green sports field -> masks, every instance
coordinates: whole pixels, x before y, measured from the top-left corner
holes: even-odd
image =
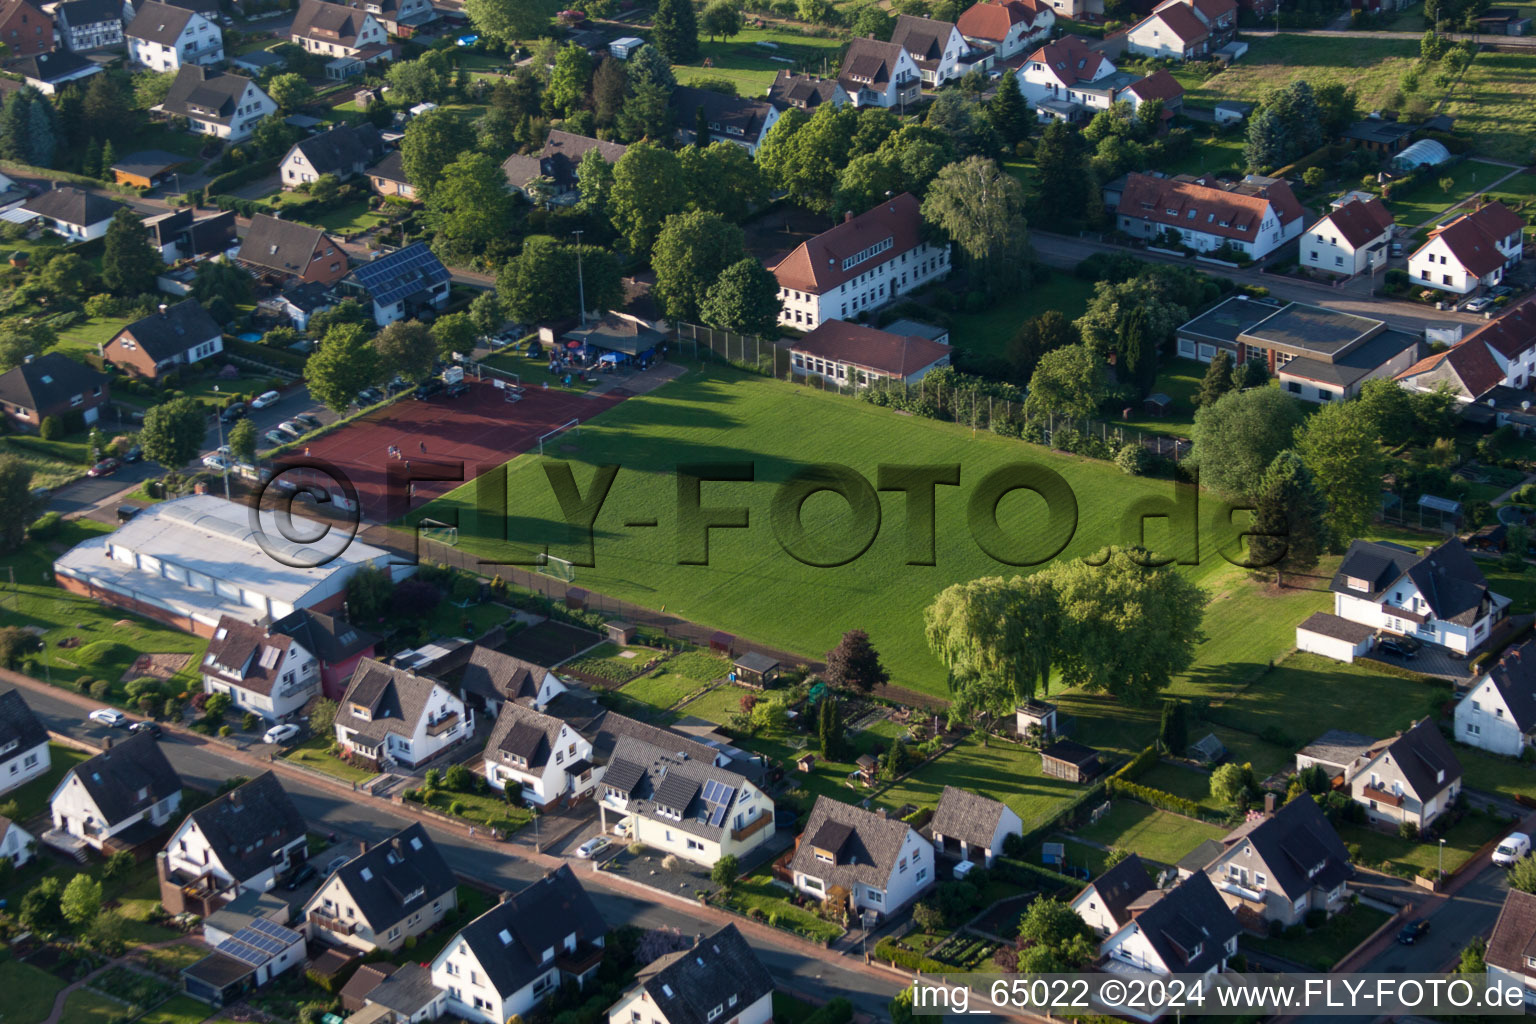
[[[588,495],[599,464],[620,466],[594,526],[595,568],[576,568],[575,584],[818,659],[849,628],[868,630],[898,685],[938,695],[945,694],[945,673],[924,644],[921,613],[939,591],[955,581],[1027,571],[996,561],[979,547],[968,521],[968,505],[984,477],[1003,466],[1022,463],[1059,474],[1076,497],[1077,526],[1061,557],[1083,555],[1124,540],[1132,506],[1149,499],[1171,499],[1172,483],[1128,477],[1111,464],[1059,455],[1033,445],[894,412],[849,399],[718,367],[691,370],[682,379],[588,421],[550,459],[524,454],[508,465],[509,519],[476,516],[472,508],[477,485],[467,484],[416,513],[440,521],[459,513],[461,547],[488,558],[531,554],[529,544],[548,543],[552,555],[577,561],[585,555],[571,543],[545,471],[546,462],[568,465],[582,494]],[[878,530],[861,555],[836,567],[808,566],[785,552],[771,514],[774,495],[790,476],[813,462],[847,465],[874,485],[880,465],[959,464],[960,486],[936,488],[936,565],[909,565],[905,494],[880,493]],[[1291,646],[1294,623],[1325,604],[1328,595],[1304,591],[1274,599],[1215,553],[1225,517],[1214,498],[1201,495],[1201,563],[1184,571],[1223,599],[1211,605],[1198,664],[1179,688],[1196,693],[1222,688]],[[679,531],[679,463],[748,464],[754,482],[703,482],[699,498],[704,509],[746,508],[748,528],[709,530],[708,565],[679,563],[702,558],[701,531]],[[803,553],[820,562],[842,561],[861,549],[874,520],[856,521],[840,496],[820,492],[802,504]],[[1042,498],[1017,490],[996,503],[998,524],[1009,543],[1043,551],[1053,537]],[[1165,529],[1152,519],[1147,541],[1157,547]]]

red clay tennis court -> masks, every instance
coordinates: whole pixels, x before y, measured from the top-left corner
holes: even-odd
[[[463,463],[463,481],[471,480],[487,467],[501,464],[536,446],[539,437],[572,420],[584,421],[616,405],[624,396],[612,394],[594,397],[534,386],[523,387],[520,401],[507,401],[505,391],[488,381],[469,382],[469,392],[456,398],[437,396],[423,401],[406,397],[315,440],[293,456],[305,455],[339,467],[357,490],[364,520],[386,522],[385,494],[387,466],[397,458],[390,449],[399,448],[398,461],[410,461],[413,475],[428,467],[452,469]],[[414,483],[411,505],[413,509],[461,485],[459,480]]]

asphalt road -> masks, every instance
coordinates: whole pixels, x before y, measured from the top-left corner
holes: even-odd
[[[795,950],[760,942],[748,936],[758,954],[782,988],[824,999],[841,995],[850,999],[858,1010],[886,1019],[889,1001],[901,986],[896,982],[842,967],[834,953],[817,959]],[[336,832],[337,838],[376,843],[411,822],[393,814],[384,802],[364,796],[349,800],[346,795],[284,775],[283,784],[303,816],[316,831]],[[428,830],[453,869],[463,875],[512,892],[541,877],[543,868],[513,856],[489,854],[484,846],[468,844],[461,836],[427,825]],[[648,928],[670,927],[696,937],[707,927],[681,906],[638,899],[593,885],[587,890],[609,925],[632,924]],[[215,742],[201,745],[167,734],[161,741],[169,760],[186,782],[199,788],[214,789],[232,776],[252,774],[250,766],[226,757]],[[48,730],[99,743],[105,736],[126,734],[88,721],[77,705],[44,692],[27,689],[25,699]],[[259,744],[250,749],[260,754],[271,749]]]

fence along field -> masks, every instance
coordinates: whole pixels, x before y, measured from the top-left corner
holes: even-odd
[[[849,628],[867,629],[900,686],[940,696],[946,693],[945,675],[923,640],[922,611],[939,591],[953,582],[1030,571],[994,561],[978,547],[967,521],[967,499],[979,480],[1000,466],[1023,462],[1048,467],[1063,477],[1077,497],[1077,529],[1061,557],[1081,556],[1124,539],[1124,520],[1135,503],[1174,497],[1172,483],[1128,476],[1109,463],[1074,458],[981,431],[902,415],[851,399],[711,365],[592,419],[549,456],[523,455],[505,467],[508,514],[475,514],[476,493],[494,478],[466,484],[419,510],[416,516],[460,524],[459,551],[468,557],[532,564],[544,544],[551,556],[573,562],[580,587],[674,615],[780,649],[818,658]],[[879,464],[961,464],[961,486],[936,489],[935,565],[908,565],[905,498],[895,491],[881,495],[878,532],[860,556],[830,569],[805,565],[785,552],[770,522],[770,508],[777,486],[811,462],[850,466],[873,485]],[[677,534],[678,464],[751,462],[753,483],[705,482],[700,503],[707,508],[746,507],[748,528],[709,530],[708,565],[680,564]],[[565,463],[585,497],[600,465],[620,466],[593,528],[594,566],[586,566],[586,537],[571,537],[544,470],[552,463]],[[846,500],[823,492],[810,498],[801,509],[808,547],[835,555],[847,553],[857,531]],[[1226,593],[1252,585],[1216,553],[1224,517],[1214,498],[1201,495],[1201,563],[1182,570]],[[1018,491],[1000,501],[997,520],[1006,535],[1037,543],[1044,538],[1044,501]],[[1165,522],[1148,520],[1147,543],[1166,546]]]

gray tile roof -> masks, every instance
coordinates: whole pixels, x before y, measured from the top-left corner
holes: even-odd
[[[316,0],[302,0],[290,30],[292,35],[309,37],[319,41],[355,47],[357,43],[357,36],[368,14],[344,5]]]
[[[1078,898],[1092,889],[1117,928],[1128,920],[1128,907],[1153,888],[1151,878],[1144,863],[1137,854],[1131,853],[1084,888]]]
[[[1205,874],[1197,872],[1168,891],[1139,914],[1134,920],[1167,968],[1174,973],[1202,973],[1225,959],[1225,944],[1238,935],[1240,928],[1236,918]]]
[[[503,169],[512,187],[521,189],[535,177],[548,176],[561,189],[573,188],[577,182],[576,172],[582,159],[589,150],[595,149],[609,165],[617,163],[628,148],[618,143],[596,139],[556,129],[551,131],[539,153],[526,155],[515,154],[503,162]]]
[[[170,359],[198,345],[221,338],[222,328],[203,308],[197,300],[189,298],[127,325],[118,335],[130,334],[144,352],[157,362]]]
[[[75,766],[71,771],[79,780],[109,826],[114,826],[164,799],[181,793],[182,782],[155,738],[146,733],[137,733],[115,743],[111,748]]]
[[[22,207],[25,211],[53,220],[82,227],[86,227],[110,220],[124,204],[77,187],[63,186],[43,192],[26,201]]]
[[[1330,729],[1298,752],[1298,756],[1302,756],[1332,764],[1347,766],[1357,758],[1368,752],[1376,742],[1374,737],[1339,729]]]
[[[128,36],[168,46],[174,46],[195,14],[190,10],[151,0],[140,7],[126,31]]]
[[[556,747],[560,731],[565,723],[554,717],[509,701],[503,703],[485,749],[486,756],[527,770],[541,770],[546,766]]]
[[[433,688],[440,685],[436,680],[387,665],[373,658],[364,658],[357,664],[336,716],[336,724],[355,731],[366,740],[379,741],[391,733],[408,737],[414,735],[416,725],[426,710]],[[368,708],[371,714],[367,719],[352,712],[353,704]]]
[[[1304,795],[1287,802],[1270,817],[1262,820],[1235,844],[1236,849],[1241,850],[1244,843],[1250,844],[1269,869],[1270,882],[1292,902],[1315,888],[1330,891],[1353,874],[1347,849],[1314,800]]]
[[[822,795],[817,798],[790,864],[792,870],[822,880],[827,885],[841,885],[850,889],[857,883],[883,890],[887,886],[911,827],[906,823]],[[818,845],[834,855],[835,863],[829,864],[816,858],[812,848]]]
[[[229,126],[240,102],[252,80],[243,76],[216,71],[209,71],[200,65],[193,64],[181,66],[162,104],[165,112]]]
[[[834,101],[840,87],[834,79],[796,73],[781,68],[768,91],[769,102],[781,110],[795,107],[804,110],[813,110],[822,104]]]
[[[292,275],[302,275],[311,263],[316,250],[328,242],[327,237],[322,229],[261,214],[253,217],[237,257],[241,261],[265,269]]]
[[[621,791],[628,797],[627,809],[640,816],[667,821],[678,830],[716,841],[732,829],[734,814],[744,812],[748,820],[755,820],[759,808],[769,809],[768,799],[758,797],[754,806],[743,805],[743,790],[750,780],[735,772],[715,766],[712,761],[682,756],[672,749],[651,745],[628,735],[618,740],[603,779],[603,786]],[[725,801],[705,799],[712,792],[723,793],[728,790]]]
[[[443,994],[432,981],[430,969],[418,963],[408,963],[395,971],[368,994],[367,1002],[383,1006],[408,1019],[414,1019]]]
[[[325,664],[332,665],[341,663],[376,644],[379,640],[376,636],[350,623],[347,619],[307,609],[300,609],[272,624],[272,631],[292,636]]]
[[[29,750],[48,742],[48,733],[36,715],[26,703],[20,692],[13,688],[0,692],[0,746],[16,742],[16,752]]]
[[[1536,640],[1529,640],[1507,650],[1487,673],[1487,681],[1493,685],[1510,711],[1511,719],[1523,734],[1536,728]]]
[[[931,832],[936,836],[952,837],[966,842],[969,846],[987,848],[992,842],[1006,807],[1002,802],[951,786],[945,786],[930,825]]]
[[[611,711],[602,716],[597,723],[594,735],[589,737],[593,743],[595,753],[609,757],[620,741],[626,737],[675,753],[684,753],[692,760],[712,763],[721,754],[714,747],[682,735],[672,730],[650,725]]]
[[[1459,539],[1452,538],[1424,555],[1406,546],[1385,542],[1353,541],[1330,586],[1333,592],[1373,601],[1382,600],[1388,591],[1405,577],[1418,589],[1436,618],[1460,625],[1470,625],[1489,611],[1491,599],[1487,580]],[[1363,579],[1371,589],[1365,592],[1349,588],[1347,578]]]
[[[456,889],[456,878],[422,824],[415,823],[368,849],[339,868],[334,875],[346,889],[370,929],[377,934],[383,933],[407,916]]]
[[[577,945],[602,943],[606,930],[605,921],[569,866],[564,865],[506,899],[466,925],[449,943],[450,948],[460,940],[467,943],[486,972],[488,981],[503,998],[515,993],[548,969],[554,960],[544,961],[544,951],[553,949],[557,958],[568,938],[574,935]]]
[[[342,125],[300,141],[293,147],[301,152],[317,174],[331,173],[343,178],[358,172],[378,160],[384,153],[384,143],[376,127],[367,123],[359,125]]]
[[[671,954],[641,969],[636,980],[669,1024],[707,1024],[716,1019],[728,1019],[774,990],[774,980],[734,924],[727,924],[711,935],[703,938],[690,950]]]
[[[109,381],[105,375],[59,352],[43,354],[0,375],[0,401],[44,413],[68,401],[75,395],[88,395]]]
[[[1385,753],[1389,756],[1417,797],[1422,801],[1427,801],[1461,777],[1463,768],[1437,725],[1426,717],[1385,744]]]
[[[459,686],[467,693],[473,693],[490,700],[533,700],[537,697],[541,681],[548,672],[547,668],[503,653],[492,648],[476,644],[471,652],[458,680]]]
[[[274,865],[286,845],[305,836],[307,824],[272,771],[267,771],[194,811],[188,816],[202,832],[225,869],[238,881],[246,881]]]
[[[741,97],[687,86],[678,86],[672,92],[669,103],[676,124],[686,133],[694,132],[698,109],[702,107],[712,132],[721,136],[739,138],[746,142],[755,143],[762,130],[762,126],[774,109],[766,100]]]

